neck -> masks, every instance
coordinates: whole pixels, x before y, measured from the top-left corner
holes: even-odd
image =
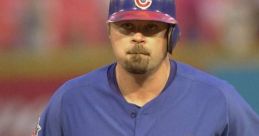
[[[166,57],[162,62],[156,69],[149,73],[145,74],[134,74],[130,73],[124,69],[121,65],[117,64],[116,69],[116,76],[119,88],[120,88],[121,93],[126,100],[128,102],[139,106],[143,106],[150,101],[159,95],[165,86],[169,77],[170,73],[170,64],[169,57]]]

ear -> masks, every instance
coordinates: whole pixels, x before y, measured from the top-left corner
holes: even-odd
[[[109,39],[110,37],[110,31],[111,27],[110,29],[111,26],[110,25],[112,24],[108,23],[107,22],[106,28]]]
[[[172,53],[172,52],[176,45],[178,40],[179,40],[180,36],[180,30],[178,25],[174,25],[171,30],[171,32],[169,36],[168,45],[168,52],[171,53]]]

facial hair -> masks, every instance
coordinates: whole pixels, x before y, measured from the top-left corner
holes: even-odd
[[[129,73],[136,74],[144,74],[148,72],[149,70],[150,56],[150,52],[140,44],[135,44],[133,48],[126,52],[129,58],[125,60],[124,67]]]

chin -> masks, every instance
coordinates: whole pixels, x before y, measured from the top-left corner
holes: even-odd
[[[131,73],[132,74],[142,75],[148,73],[148,70],[144,69],[133,68],[129,69],[126,68],[127,72]]]
[[[123,66],[125,70],[129,72],[129,73],[136,74],[144,74],[148,72],[149,70],[149,60],[145,59],[140,59],[136,60],[132,59],[127,60],[125,61]]]

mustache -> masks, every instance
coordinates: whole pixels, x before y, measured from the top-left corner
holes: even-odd
[[[150,55],[150,53],[147,49],[142,46],[144,45],[137,44],[135,45],[134,46],[134,47],[125,53],[130,54],[139,54]]]

